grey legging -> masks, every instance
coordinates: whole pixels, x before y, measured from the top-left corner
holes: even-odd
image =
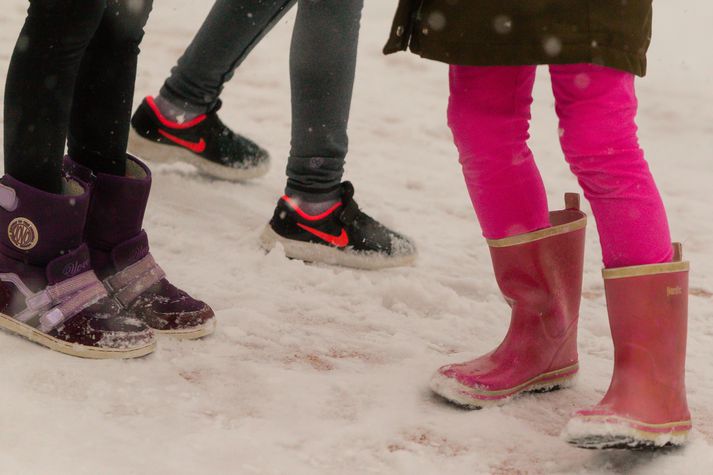
[[[359,29],[363,0],[255,0],[217,0],[208,17],[162,88],[161,94],[172,102],[194,112],[205,112],[216,105],[224,84],[259,41],[295,3],[299,3],[290,52],[290,66],[292,101],[292,134],[291,151],[287,167],[288,189],[308,193],[333,192],[341,181],[348,145],[347,128],[354,78]]]

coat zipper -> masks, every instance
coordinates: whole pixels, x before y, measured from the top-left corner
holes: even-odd
[[[420,23],[422,19],[422,10],[424,2],[424,0],[421,0],[418,7],[414,13],[414,20]]]
[[[422,18],[422,10],[425,0],[420,0],[417,9],[413,12],[412,17],[412,24],[409,45],[413,52],[420,52],[420,47],[418,43],[418,37],[420,33]]]

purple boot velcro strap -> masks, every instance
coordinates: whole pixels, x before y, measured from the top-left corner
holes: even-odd
[[[165,273],[149,253],[140,260],[104,280],[104,284],[115,299],[126,308],[143,293],[165,277]]]
[[[46,334],[80,312],[108,295],[105,288],[97,278],[93,271],[88,271],[65,280],[57,284],[49,286],[40,292],[32,293],[15,274],[2,276],[2,280],[13,282],[20,291],[26,296],[26,309],[15,317],[18,321],[27,322],[39,315],[39,323],[37,328]]]

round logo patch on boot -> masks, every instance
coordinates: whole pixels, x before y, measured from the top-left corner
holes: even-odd
[[[29,250],[35,247],[38,241],[38,231],[35,225],[28,218],[18,217],[11,221],[8,227],[8,236],[11,243],[20,250]]]

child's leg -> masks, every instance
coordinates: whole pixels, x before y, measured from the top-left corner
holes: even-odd
[[[363,0],[324,0],[317,2],[307,0],[299,1],[290,54],[290,68],[292,103],[292,146],[287,168],[287,194],[297,194],[305,201],[336,199],[340,196],[339,185],[342,178],[348,143],[347,130],[355,73],[357,49]]]
[[[447,365],[439,369],[431,382],[431,388],[447,400],[472,408],[503,404],[523,392],[552,390],[568,386],[578,371],[577,324],[580,299],[586,219],[573,200],[566,200],[568,209],[554,213],[551,227],[543,184],[527,144],[532,90],[536,67],[455,67],[451,69],[451,94],[449,120],[460,155],[466,181],[475,209],[488,242],[496,281],[511,309],[507,334],[495,350],[467,362]],[[535,232],[546,227],[546,232]]]
[[[467,187],[485,238],[496,239],[526,233],[549,226],[547,199],[543,183],[530,150],[527,145],[532,92],[536,71],[536,67],[482,67],[450,66],[450,98],[448,112],[449,123],[458,149]]]
[[[5,91],[4,142],[5,172],[21,182],[48,192],[58,193],[61,188],[61,167],[74,88],[82,57],[102,18],[106,2],[94,0],[32,0],[27,19],[21,32],[10,63]]]
[[[553,84],[561,126],[561,142],[569,163],[591,204],[598,226],[605,264],[604,285],[614,350],[614,369],[609,389],[599,404],[576,413],[565,430],[565,437],[570,444],[592,449],[660,447],[664,445],[681,445],[687,440],[691,425],[685,390],[685,367],[688,285],[688,265],[677,255],[674,263],[669,230],[665,210],[637,139],[635,119],[637,108],[633,75],[612,69],[588,65],[552,66]]]
[[[179,108],[197,115],[204,113],[214,108],[222,91],[224,83],[231,79],[235,70],[262,39],[294,4],[298,0],[217,0],[197,34],[172,71],[161,90],[160,95]]]
[[[671,239],[665,209],[638,142],[635,120],[637,105],[633,75],[613,69],[591,65],[551,66],[552,81],[560,123],[561,144],[567,160],[576,175],[592,208],[596,220],[606,268],[669,262],[672,257]]]
[[[100,24],[83,57],[74,93],[69,129],[69,153],[74,159],[95,171],[124,176],[130,122],[139,48],[144,33],[143,29],[152,7],[152,0],[144,0],[140,2],[109,2]]]
[[[108,296],[104,286],[90,270],[90,255],[85,243],[85,226],[91,198],[90,189],[79,180],[63,180],[61,167],[75,85],[83,56],[100,23],[108,0],[31,0],[27,19],[14,52],[7,81],[5,108],[5,175],[0,180],[0,228],[7,229],[0,238],[0,326],[50,348],[67,354],[92,358],[129,358],[148,354],[156,347],[153,332]]]

